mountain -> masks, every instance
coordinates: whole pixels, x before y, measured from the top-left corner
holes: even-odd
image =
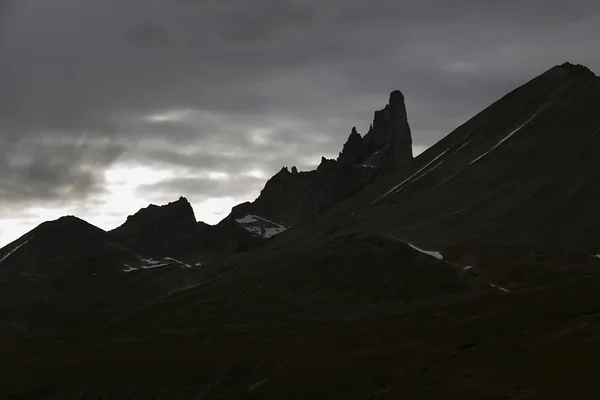
[[[171,254],[183,260],[190,260],[190,262],[209,262],[224,256],[248,250],[252,248],[264,245],[271,235],[266,235],[259,230],[248,230],[249,226],[246,226],[229,217],[224,219],[216,225],[212,226],[199,221],[194,230],[186,236],[170,242],[165,248],[164,253]]]
[[[240,204],[233,209],[230,217],[238,221],[256,220],[270,223],[275,230],[283,230],[311,218],[362,189],[373,181],[380,171],[398,169],[412,159],[412,139],[406,111],[404,95],[397,89],[390,94],[388,104],[381,110],[375,112],[373,122],[367,134],[363,138],[354,127],[337,160],[323,158],[315,171],[299,172],[296,167],[282,169],[268,181],[256,201]],[[242,224],[252,231],[261,231],[246,223]]]
[[[91,282],[109,279],[119,275],[125,268],[125,264],[134,264],[139,260],[139,256],[131,250],[112,240],[106,232],[76,217],[68,216],[54,221],[45,222],[12,243],[0,250],[0,302],[1,308],[27,303],[61,302],[79,297],[82,293],[82,289]]]
[[[346,198],[372,182],[377,173],[377,169],[369,167],[350,164],[324,159],[315,171],[299,172],[294,167],[290,172],[289,168],[284,168],[270,179],[266,184],[259,197],[253,203],[246,203],[236,206],[232,211],[232,216],[237,219],[242,219],[248,216],[257,216],[288,228],[316,215],[325,209]]]
[[[134,252],[112,240],[106,232],[74,216],[66,216],[53,221],[45,222],[4,248],[0,250],[2,267],[0,273],[5,274],[11,271],[20,271],[24,269],[48,276],[69,273],[100,274],[121,271],[124,262],[134,262],[139,258]]]
[[[368,133],[362,138],[354,127],[338,158],[338,162],[370,166],[377,168],[385,167],[397,170],[413,158],[412,149],[412,138],[407,116],[404,95],[398,90],[394,90],[390,95],[389,101],[384,109],[376,111]]]
[[[405,149],[410,136],[407,120],[399,92],[393,92],[387,107],[375,114],[373,126],[363,138],[354,129],[337,160],[324,160],[315,172],[281,171],[269,181],[256,201],[238,206],[214,228],[182,217],[171,232],[181,238],[169,244],[190,257],[170,266],[141,270],[166,260],[142,258],[132,271],[106,275],[101,290],[83,290],[68,315],[60,308],[10,308],[0,314],[0,341],[11,344],[0,349],[0,396],[16,398],[194,398],[437,399],[458,398],[555,399],[592,398],[600,389],[595,376],[600,339],[600,244],[600,189],[596,155],[600,150],[600,80],[586,67],[567,63],[552,68],[493,103],[416,158]],[[0,251],[0,268],[26,269],[42,259],[35,250],[46,240],[33,231]],[[85,232],[83,254],[94,254],[120,237],[77,222],[75,230]],[[165,223],[159,216],[168,213],[152,207],[149,215],[126,222],[133,236]],[[114,300],[98,312],[89,306],[97,296]],[[204,258],[199,266],[191,262],[199,250]],[[121,252],[110,252],[118,268]],[[7,285],[14,280],[15,272],[5,275]],[[60,242],[62,234],[50,235]]]
[[[597,184],[600,172],[595,166],[595,156],[600,144],[600,80],[587,68],[566,63],[553,68],[508,94],[449,134],[404,168],[381,180],[319,220],[317,224],[296,229],[293,237],[308,237],[326,225],[329,229],[390,232],[440,248],[462,245],[485,245],[491,243],[568,249],[596,254],[600,240],[599,226],[596,222],[600,216],[596,204],[600,199],[600,188]]]
[[[23,306],[41,305],[60,311],[72,311],[75,306],[89,311],[130,305],[186,285],[187,278],[184,271],[200,267],[201,263],[188,264],[176,258],[166,256],[153,258],[131,249],[109,233],[74,216],[65,216],[53,221],[45,222],[0,250],[0,312],[22,316]],[[159,268],[166,274],[159,280],[152,280]]]
[[[299,172],[296,167],[284,167],[268,181],[257,200],[235,206],[230,215],[214,227],[196,221],[193,210],[187,199],[183,198],[163,206],[151,205],[128,217],[125,223],[109,233],[115,240],[146,256],[159,257],[174,256],[191,262],[200,260],[204,262],[262,245],[270,238],[318,214],[362,189],[373,181],[379,172],[396,169],[412,159],[412,139],[407,117],[404,96],[397,89],[390,94],[388,104],[381,110],[375,112],[373,122],[364,139],[354,127],[337,160],[323,159],[315,171]]]
[[[193,232],[196,227],[196,220],[193,209],[187,199],[181,196],[178,200],[163,206],[151,205],[128,217],[125,223],[109,232],[115,239],[143,254],[159,254],[173,242]]]

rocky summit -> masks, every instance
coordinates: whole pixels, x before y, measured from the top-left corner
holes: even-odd
[[[143,254],[154,254],[159,253],[171,243],[192,233],[196,227],[196,219],[192,207],[186,198],[181,197],[177,200],[162,206],[152,204],[132,215],[127,217],[125,223],[110,232],[111,236],[135,250]]]
[[[373,121],[367,134],[363,138],[354,127],[338,158],[339,162],[366,166],[379,169],[385,168],[398,170],[403,165],[413,159],[412,146],[412,138],[407,116],[404,97],[400,90],[395,90],[390,95],[389,101],[385,108],[375,112]]]
[[[239,205],[215,227],[196,221],[190,205],[184,198],[164,206],[151,206],[128,218],[122,226],[108,233],[72,216],[45,223],[0,250],[0,344],[0,398],[15,399],[480,399],[594,399],[600,390],[597,378],[600,324],[600,79],[585,66],[566,63],[551,68],[503,96],[413,159],[410,145],[412,140],[402,94],[394,90],[386,107],[376,112],[370,130],[363,136],[353,128],[337,160],[323,158],[317,170],[305,172],[284,168],[269,180],[256,201]]]
[[[316,170],[303,172],[299,172],[296,167],[282,169],[268,181],[255,202],[242,204],[234,208],[232,215],[238,219],[250,215],[256,215],[286,227],[290,227],[315,216],[362,189],[373,181],[378,174],[383,171],[397,170],[412,159],[412,139],[403,94],[396,89],[390,95],[388,104],[381,110],[375,112],[374,118],[368,133],[363,137],[353,128],[336,161],[323,157]]]

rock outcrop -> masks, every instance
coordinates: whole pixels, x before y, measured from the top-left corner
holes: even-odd
[[[354,127],[338,158],[338,162],[358,164],[379,168],[399,169],[404,164],[413,158],[412,149],[412,140],[403,94],[397,90],[391,93],[388,103],[384,109],[375,112],[373,121],[367,134],[362,138]]]
[[[196,230],[197,224],[193,209],[186,198],[180,196],[178,200],[159,207],[153,204],[128,217],[124,224],[113,230],[109,234],[132,249],[146,255],[160,255],[161,249],[167,247],[170,243],[190,234]]]
[[[171,202],[163,206],[151,205],[128,217],[124,224],[109,232],[112,239],[147,257],[175,257],[179,260],[196,260],[209,261],[213,259],[259,246],[265,242],[265,238],[256,236],[244,229],[231,218],[226,219],[214,226],[201,222],[197,222],[192,207],[186,198],[180,197],[177,201]]]
[[[357,192],[373,181],[378,173],[383,170],[396,170],[413,158],[411,133],[407,118],[404,97],[401,92],[396,90],[391,93],[388,104],[381,110],[375,112],[373,123],[367,134],[363,138],[354,127],[348,139],[339,155],[337,160],[323,158],[315,171],[300,172],[293,166],[290,171],[287,167],[283,168],[267,182],[259,197],[253,203],[244,203],[234,208],[231,215],[235,218],[242,218],[248,215],[255,215],[289,227],[305,220],[317,214]]]
[[[176,256],[183,259],[200,256],[204,260],[242,251],[261,245],[269,238],[291,227],[316,215],[360,190],[372,182],[380,171],[397,169],[412,158],[412,141],[402,92],[394,91],[390,95],[388,104],[381,110],[375,112],[373,123],[364,138],[354,127],[337,160],[323,158],[315,171],[301,172],[295,167],[284,167],[267,182],[256,201],[241,204],[235,207],[230,215],[215,226],[196,221],[192,207],[185,197],[163,206],[151,205],[128,217],[124,224],[108,233],[113,239],[141,254],[155,257]]]
[[[365,141],[361,135],[357,131],[355,127],[353,127],[350,135],[347,141],[344,145],[342,151],[338,157],[338,161],[342,163],[359,164],[363,163],[368,154],[368,150],[366,146]]]
[[[183,260],[193,260],[197,261],[208,262],[224,256],[248,250],[266,243],[266,238],[254,234],[243,227],[230,216],[215,225],[209,225],[203,222],[198,222],[193,232],[179,237],[171,241],[162,248],[162,253],[171,255]]]
[[[597,77],[594,72],[587,67],[579,64],[573,64],[569,62],[566,62],[551,69],[550,71],[560,73],[568,76],[571,78],[584,79],[582,80],[591,79],[596,79]]]
[[[373,180],[378,172],[375,168],[365,167],[353,164],[337,162],[333,160],[323,159],[317,170],[305,172],[290,172],[288,168],[284,168],[267,182],[259,197],[254,202],[240,204],[233,209],[232,214],[235,218],[242,218],[247,215],[256,215],[285,226],[290,227],[318,213],[358,191]]]

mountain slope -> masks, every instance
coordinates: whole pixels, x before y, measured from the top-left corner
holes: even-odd
[[[62,274],[77,268],[85,269],[91,273],[103,273],[114,272],[116,264],[120,264],[116,270],[121,270],[122,262],[134,262],[138,256],[127,248],[111,240],[110,236],[104,231],[74,216],[66,216],[53,221],[45,222],[1,250],[2,267],[0,273],[7,273],[11,271],[34,271],[47,275]]]
[[[380,180],[358,195],[334,208],[312,225],[305,225],[288,234],[290,238],[309,237],[326,230],[390,232],[437,247],[446,247],[467,242],[492,243],[565,248],[596,254],[600,240],[600,230],[596,222],[600,216],[596,204],[600,197],[595,156],[600,149],[600,80],[582,67],[567,64],[555,67],[507,95],[458,128],[392,176]]]
[[[122,274],[112,283],[118,286],[125,277],[144,286],[184,278],[165,292],[85,323],[70,318],[58,335],[53,329],[0,319],[0,340],[14,345],[0,349],[0,395],[22,398],[183,398],[448,399],[555,399],[592,398],[600,389],[594,374],[598,366],[596,350],[600,349],[600,275],[598,210],[600,195],[595,157],[600,149],[600,83],[586,67],[565,64],[553,68],[500,99],[413,160],[383,169],[370,184],[272,237],[261,246],[216,259],[198,268],[160,269]],[[225,238],[231,231],[265,233],[285,225],[258,212],[258,205],[244,205],[220,224]],[[353,133],[339,158],[349,165],[373,157],[359,149],[370,140]],[[286,215],[285,202],[272,215],[287,219],[306,212],[301,198]],[[213,227],[190,234],[184,247],[207,242]],[[17,241],[0,256],[16,257],[31,244]],[[287,198],[287,189],[271,196]]]
[[[139,261],[139,255],[119,243],[112,240],[106,232],[76,217],[68,216],[54,221],[45,222],[4,248],[0,252],[0,300],[2,308],[26,301],[40,303],[51,301],[62,301],[68,298],[78,297],[85,293],[85,287],[95,281],[111,279],[119,275],[128,263],[133,264]]]

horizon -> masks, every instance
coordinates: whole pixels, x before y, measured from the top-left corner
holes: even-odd
[[[9,238],[7,242],[2,242],[2,236],[0,236],[0,249],[19,239],[41,224],[48,221],[53,221],[66,216],[73,216],[83,220],[105,231],[109,231],[116,228],[126,222],[127,217],[135,213],[123,215],[118,225],[105,227],[96,224],[77,215],[69,214],[59,215],[45,220],[41,220],[37,223],[34,223],[31,228],[30,228],[13,238]],[[200,219],[194,205],[190,202],[192,208],[197,222],[203,222],[212,225],[216,225],[229,215],[233,207],[244,202],[242,201],[225,207],[223,212],[216,213],[212,213],[219,218],[212,218],[212,221]],[[415,158],[429,149],[413,145],[413,153]],[[162,206],[177,200],[177,197],[184,197],[175,195],[173,200],[170,200],[162,204],[158,204],[150,203],[134,211],[137,212],[143,208],[153,205]],[[314,170],[315,166],[313,169],[299,170],[301,172]],[[253,198],[246,201],[254,201],[258,195],[258,194]],[[219,198],[213,201],[220,201]],[[269,178],[271,177],[265,179],[265,183]]]
[[[384,107],[392,89],[404,92],[416,156],[494,101],[553,66],[571,62],[600,71],[600,56],[591,51],[600,23],[600,5],[588,1],[536,4],[455,4],[450,7],[441,0],[399,5],[389,0],[379,0],[364,7],[360,2],[331,2],[324,6],[312,0],[245,2],[233,5],[167,0],[150,0],[142,7],[113,0],[88,2],[75,6],[71,0],[56,0],[52,6],[35,0],[0,1],[0,49],[4,57],[0,80],[5,88],[0,95],[0,196],[0,248],[5,246],[45,221],[72,214],[107,231],[121,225],[126,217],[151,204],[163,205],[183,195],[191,202],[197,220],[213,224],[225,218],[235,204],[256,199],[265,182],[283,166],[296,165],[300,171],[316,168],[322,156],[335,159],[353,126],[364,136],[375,111]]]

